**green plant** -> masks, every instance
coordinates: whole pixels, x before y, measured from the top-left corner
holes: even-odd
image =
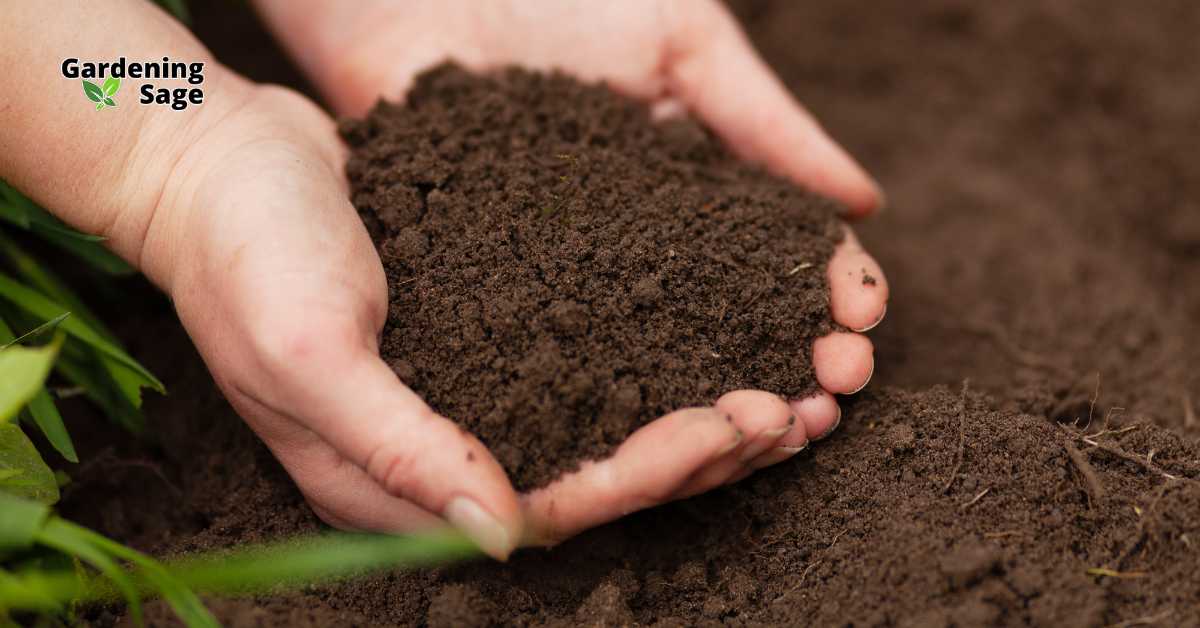
[[[446,530],[413,537],[334,534],[199,556],[166,564],[54,515],[51,508],[59,499],[59,480],[21,426],[34,426],[61,457],[75,463],[79,457],[45,380],[53,371],[95,401],[113,421],[135,433],[142,430],[141,391],[145,386],[164,393],[163,385],[144,367],[127,354],[117,339],[66,284],[17,243],[17,239],[0,227],[0,627],[12,624],[12,613],[32,613],[51,621],[69,620],[77,604],[125,600],[136,623],[141,624],[141,600],[148,596],[161,596],[188,626],[203,627],[218,625],[194,591],[234,595],[296,584],[336,579],[367,570],[441,563],[478,555],[478,549],[461,535]],[[0,180],[0,221],[60,247],[103,273],[118,275],[133,271],[99,244],[101,239],[72,230]]]

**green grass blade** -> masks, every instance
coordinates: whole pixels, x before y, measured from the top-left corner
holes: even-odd
[[[49,573],[38,570],[32,570],[25,573],[13,573],[0,569],[0,626],[4,626],[3,617],[4,610],[54,614],[61,613],[65,607],[65,603],[82,592],[82,583],[71,573]]]
[[[114,336],[84,302],[55,274],[22,248],[11,238],[6,237],[0,231],[0,252],[9,262],[14,272],[29,285],[58,303],[62,304],[76,316],[80,317],[97,331],[115,344],[119,344]]]
[[[34,544],[38,533],[50,516],[49,506],[38,502],[0,493],[0,552],[4,552],[29,548]]]
[[[69,524],[76,529],[76,533],[93,545],[118,558],[128,561],[137,567],[142,577],[152,590],[156,591],[173,609],[180,618],[191,628],[217,628],[219,624],[195,594],[182,582],[173,575],[159,562],[147,556],[88,529]]]
[[[28,404],[27,408],[34,421],[55,449],[70,462],[79,462],[72,442],[56,406],[44,387],[37,391]],[[0,318],[0,350],[9,347],[25,338],[40,332],[52,323],[56,324],[62,319],[57,319],[43,325],[20,338],[15,338],[12,330],[2,318]]]
[[[85,322],[77,318],[67,318],[59,325],[62,330],[130,368],[144,379],[144,384],[161,393],[166,393],[161,382],[135,360],[92,328]],[[0,296],[29,313],[47,320],[58,316],[68,310],[64,307],[58,304],[30,288],[21,284],[4,274],[0,274]]]
[[[18,337],[13,337],[13,333],[11,329],[6,327],[0,328],[0,335],[6,336],[0,339],[0,351],[9,347],[33,338],[54,329],[71,314],[67,311],[51,320],[39,325],[30,331]]]
[[[64,340],[59,336],[49,345],[33,348],[14,346],[0,350],[0,423],[8,420],[37,394],[50,371]]]
[[[46,464],[35,447],[18,425],[4,422],[0,427],[0,495],[7,495],[35,501],[44,504],[53,504],[59,500],[59,489],[54,473]]]
[[[79,528],[61,519],[54,517],[49,519],[36,536],[37,543],[78,558],[100,571],[105,576],[116,586],[129,605],[131,615],[138,626],[142,626],[141,596],[137,585],[134,580],[117,562],[101,549],[93,545],[85,535],[78,534]]]
[[[131,267],[101,244],[105,238],[80,232],[71,228],[5,182],[0,179],[0,219],[22,228],[33,232],[43,239],[75,255],[101,271],[116,275],[125,275],[135,272]]]
[[[438,531],[408,536],[337,534],[305,538],[221,554],[185,559],[168,564],[168,569],[193,590],[218,593],[245,593],[282,585],[296,585],[333,580],[382,568],[414,568],[457,561],[482,555],[470,540],[453,530]]]
[[[43,239],[67,251],[96,269],[110,275],[119,276],[126,276],[135,273],[135,269],[119,257],[97,242],[87,239],[94,236],[80,237],[85,234],[78,234],[64,227],[39,223],[35,222],[32,227],[32,231]]]
[[[55,366],[55,370],[70,383],[83,389],[87,398],[99,406],[109,420],[136,434],[141,433],[146,425],[141,411],[129,401],[96,355],[84,346],[67,343]]]
[[[78,463],[78,457],[69,433],[57,408],[47,390],[43,387],[30,401],[27,408],[34,421],[48,441],[60,455],[68,461],[74,463]]]

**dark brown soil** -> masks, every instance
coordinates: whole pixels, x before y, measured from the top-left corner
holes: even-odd
[[[887,271],[892,290],[888,319],[878,332],[876,382],[848,404],[840,433],[792,460],[730,488],[604,526],[551,551],[523,552],[509,563],[377,576],[366,581],[217,605],[219,617],[234,625],[295,626],[350,625],[590,624],[1011,625],[1200,625],[1200,445],[1200,368],[1200,209],[1200,169],[1192,139],[1200,135],[1200,40],[1195,37],[1200,5],[1186,0],[1139,5],[1087,1],[972,3],[945,0],[777,1],[736,4],[751,36],[785,81],[883,182],[893,206],[859,233]],[[78,408],[71,417],[85,461],[64,504],[65,512],[151,552],[184,552],[317,529],[318,524],[276,464],[219,397],[177,325],[166,314],[130,325],[130,345],[166,380],[174,395],[147,402],[158,445],[130,446]],[[215,39],[216,52],[237,68],[240,42]],[[1111,569],[1125,577],[1088,575],[1093,568]],[[165,624],[170,613],[160,606],[150,617]]]
[[[691,121],[654,125],[646,109],[599,86],[585,86],[569,78],[513,71],[484,79],[448,65],[420,78],[406,105],[379,104],[365,121],[342,123],[343,135],[353,150],[347,168],[355,204],[374,232],[391,285],[391,304],[381,352],[400,377],[442,414],[464,425],[492,450],[520,491],[541,486],[585,460],[605,457],[639,426],[678,408],[712,404],[724,392],[747,388],[767,390],[790,399],[809,396],[818,389],[810,361],[812,340],[831,331],[826,264],[841,233],[833,204],[747,166]]]

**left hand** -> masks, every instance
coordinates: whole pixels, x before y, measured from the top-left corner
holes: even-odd
[[[721,135],[735,151],[812,190],[843,202],[847,218],[867,217],[883,204],[881,189],[790,94],[752,48],[731,15],[715,0],[615,0],[606,3],[515,0],[430,0],[399,3],[381,0],[347,4],[328,0],[257,0],[261,13],[341,114],[363,116],[379,98],[402,99],[419,73],[449,59],[477,72],[512,65],[538,70],[560,69],[585,81],[602,80],[618,91],[650,102],[657,114],[690,110]],[[716,411],[730,415],[746,438],[732,451],[722,452],[722,439],[696,440],[714,451],[674,446],[683,422],[666,417],[645,427],[623,444],[611,459],[595,463],[523,498],[526,526],[534,542],[553,542],[644,507],[711,489],[792,456],[810,441],[827,435],[841,418],[834,395],[855,393],[868,383],[874,368],[872,343],[861,333],[835,332],[813,344],[813,361],[822,392],[811,398],[786,402],[762,391],[733,391],[715,402]],[[833,320],[856,332],[867,331],[883,319],[889,290],[881,270],[847,228],[847,237],[828,263]],[[878,279],[873,286],[860,282],[864,271]]]

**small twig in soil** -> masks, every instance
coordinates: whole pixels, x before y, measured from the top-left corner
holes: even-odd
[[[1004,531],[985,533],[983,535],[985,538],[994,539],[1002,538],[1010,536],[1018,536],[1022,534],[1022,531],[1018,530],[1007,530],[1009,531]]]
[[[1134,571],[1128,572],[1122,572],[1106,568],[1088,568],[1085,574],[1098,577],[1106,577],[1120,579],[1135,579],[1147,577],[1147,572]]]
[[[1197,419],[1196,412],[1190,394],[1185,393],[1183,396],[1184,424],[1185,427],[1191,427],[1196,423]]]
[[[791,269],[787,274],[787,276],[792,276],[805,269],[811,268],[814,264],[810,262],[804,262]]]
[[[961,506],[964,511],[974,505],[990,492],[990,486],[979,493],[972,499]]]
[[[1143,626],[1156,624],[1165,620],[1174,614],[1174,609],[1169,609],[1158,614],[1130,619],[1108,625],[1104,628],[1132,628],[1136,626]]]
[[[1089,403],[1089,407],[1086,425],[1082,430],[1086,432],[1092,425],[1095,406],[1098,400],[1100,389],[1100,373],[1096,372],[1096,383],[1093,395],[1091,397]],[[1107,423],[1104,427],[1107,429]]]
[[[1094,440],[1106,436],[1114,436],[1123,434],[1138,429],[1143,426],[1140,424],[1134,424],[1116,430],[1108,429],[1104,429],[1093,434],[1084,434],[1081,438],[1088,440]],[[1124,410],[1124,408],[1112,408],[1115,410]]]
[[[967,397],[969,386],[969,379],[964,379],[960,404],[959,425],[959,438],[954,466],[942,490],[942,494],[947,494],[949,490],[952,486],[961,468],[963,462],[965,447],[965,430]]]
[[[1091,446],[1096,450],[1102,451],[1117,457],[1137,464],[1150,471],[1170,480],[1190,479],[1174,475],[1165,471],[1153,463],[1152,458],[1154,452],[1144,458],[1127,452],[1119,448],[1096,441],[1093,439],[1082,435],[1077,437],[1085,443]]]
[[[1069,440],[1063,444],[1069,458],[1074,464],[1087,483],[1091,500],[1094,501],[1100,501],[1105,495],[1105,490],[1099,477],[1084,455]]]

